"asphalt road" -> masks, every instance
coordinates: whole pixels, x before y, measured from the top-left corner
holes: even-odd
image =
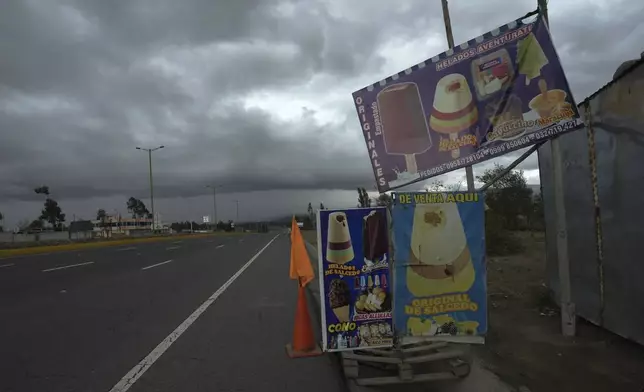
[[[287,358],[284,347],[291,337],[297,290],[296,283],[288,279],[289,241],[285,234],[271,233],[237,236],[223,236],[121,246],[45,255],[0,259],[0,391],[66,391],[270,391],[306,390],[331,392],[344,390],[340,373],[328,356],[294,360]]]

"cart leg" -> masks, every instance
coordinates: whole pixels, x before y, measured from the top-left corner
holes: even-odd
[[[352,359],[348,359],[342,358],[342,363],[343,369],[345,376],[346,377],[350,379],[359,377],[359,365],[358,361]]]

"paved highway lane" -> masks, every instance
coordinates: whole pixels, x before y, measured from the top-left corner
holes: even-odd
[[[100,280],[113,273],[119,274],[126,270],[133,270],[157,262],[168,260],[184,254],[189,255],[202,248],[213,248],[212,244],[225,248],[226,244],[236,244],[241,240],[241,236],[216,236],[208,238],[186,239],[181,241],[145,243],[125,246],[98,248],[84,250],[0,259],[0,265],[8,265],[0,270],[0,307],[3,302],[11,304],[32,296],[39,297],[43,291],[52,292],[67,290],[88,281],[87,277],[98,273]]]
[[[0,391],[108,391],[131,369],[192,313],[196,308],[272,239],[274,234],[250,234],[244,236],[218,237],[184,240],[180,243],[165,242],[137,244],[135,249],[104,248],[85,251],[1,260],[0,265],[15,264],[0,269]],[[281,263],[287,263],[287,253],[279,258]],[[222,314],[218,318],[224,319],[229,316]]]
[[[288,278],[290,242],[287,235],[282,235],[232,284],[138,380],[129,391],[134,392],[156,391],[160,392],[183,391],[199,392],[222,391],[289,391],[336,392],[346,390],[338,367],[328,355],[313,358],[291,359],[286,355],[285,345],[292,337],[293,320],[297,297],[297,283]]]

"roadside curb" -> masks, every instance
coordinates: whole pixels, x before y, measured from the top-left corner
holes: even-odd
[[[160,242],[185,239],[202,238],[213,236],[223,236],[234,235],[237,233],[228,233],[224,234],[214,233],[208,233],[206,234],[178,235],[141,238],[92,242],[73,243],[60,245],[48,245],[10,249],[0,249],[0,259],[28,255],[34,255],[46,253],[60,253],[72,251],[98,248],[156,242]]]

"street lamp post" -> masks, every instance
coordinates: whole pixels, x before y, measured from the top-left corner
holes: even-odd
[[[215,231],[217,228],[218,221],[217,216],[216,195],[216,189],[222,187],[222,185],[217,185],[214,184],[210,185],[206,185],[206,188],[211,188],[213,192],[213,205],[214,219]]]
[[[162,144],[161,146],[154,148],[149,149],[147,148],[136,147],[137,150],[142,150],[148,152],[149,164],[149,171],[150,193],[150,198],[152,217],[151,227],[153,232],[155,229],[155,213],[153,193],[153,186],[152,163],[152,152],[164,148]]]
[[[239,200],[235,200],[236,206],[236,224],[238,224],[239,220]]]

